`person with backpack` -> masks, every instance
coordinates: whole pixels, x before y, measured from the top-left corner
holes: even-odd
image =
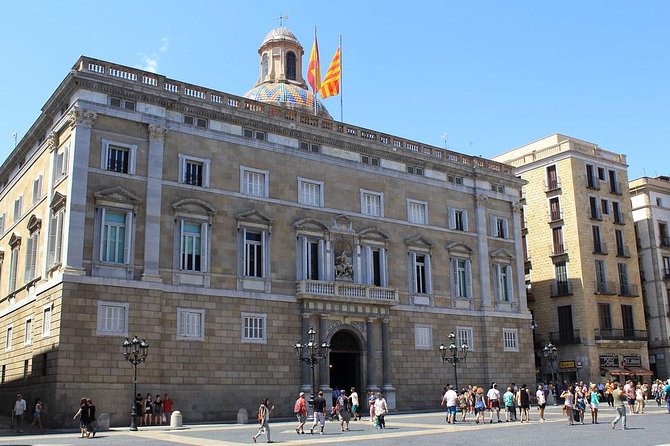
[[[275,407],[273,406],[270,407],[269,399],[265,398],[259,407],[257,414],[257,418],[259,421],[259,427],[258,432],[254,435],[252,437],[253,442],[256,443],[259,436],[264,432],[266,433],[267,443],[275,443],[271,439],[271,435],[269,423],[271,413],[274,411]]]
[[[351,417],[351,415],[349,403],[349,399],[346,394],[346,392],[343,388],[339,393],[337,401],[338,413],[338,418],[340,422],[342,432],[349,431],[349,424]]]
[[[299,424],[296,429],[296,434],[304,434],[304,426],[306,422],[307,418],[307,405],[305,399],[305,393],[300,391],[298,399],[295,401],[293,410]]]

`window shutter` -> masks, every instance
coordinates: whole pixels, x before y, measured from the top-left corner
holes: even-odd
[[[466,290],[467,296],[463,296],[465,297],[472,298],[472,279],[471,266],[471,262],[472,261],[468,260],[465,262]]]
[[[50,221],[49,231],[48,250],[48,265],[50,266],[56,264],[56,241],[58,226],[58,213],[51,216]]]
[[[458,287],[458,278],[457,263],[456,259],[452,258],[450,259],[451,269],[451,283],[452,297],[461,297]]]
[[[500,266],[496,264],[493,265],[494,275],[494,292],[495,300],[500,300]]]
[[[490,219],[490,230],[489,235],[494,236],[496,236],[496,218],[495,216],[491,216]]]
[[[410,290],[413,294],[417,292],[417,287],[416,264],[416,255],[414,252],[410,252],[409,255],[410,271],[411,281],[410,286]]]
[[[31,260],[30,271],[31,269],[31,279],[37,277],[37,254],[39,234],[35,234],[34,239],[31,237],[33,240],[31,252],[30,256]]]
[[[448,220],[449,218],[448,224],[448,228],[451,229],[456,229],[456,224],[455,209],[451,209],[450,207],[448,214]]]
[[[507,288],[508,299],[510,302],[514,301],[513,289],[512,270],[511,266],[505,266],[506,270],[507,282],[506,284]]]
[[[105,222],[106,210],[105,208],[100,208],[100,216],[99,239],[99,247],[98,260],[103,261],[104,243]]]
[[[205,273],[208,269],[208,223],[201,223],[201,244],[200,248],[201,262],[201,266],[200,271]]]
[[[306,237],[302,235],[298,237],[298,244],[299,248],[300,256],[298,256],[298,268],[297,270],[298,280],[306,280],[308,276],[307,277],[308,263],[308,246]]]
[[[465,211],[462,211],[463,226],[463,230],[466,231],[468,231],[468,224],[467,211],[463,210]]]
[[[267,278],[267,262],[268,256],[266,255],[267,243],[267,231],[263,230],[261,233],[261,250],[260,248],[261,256],[261,270],[262,278]]]
[[[133,230],[133,214],[130,210],[126,213],[125,230],[124,253],[124,263],[129,264],[133,263],[130,258],[131,254],[131,246]]]
[[[27,281],[31,280],[32,278],[30,274],[30,269],[32,262],[31,256],[32,252],[33,244],[33,239],[34,238],[30,237],[27,239],[26,250],[26,261],[24,273],[24,280]]]
[[[372,249],[369,245],[364,246],[365,260],[365,279],[364,283],[369,285],[373,283],[374,268],[373,267],[373,256]],[[381,255],[381,249],[380,251],[380,257]]]
[[[185,269],[185,263],[184,248],[185,250],[184,241],[184,225],[185,223],[183,219],[179,221],[179,247],[180,245],[179,254],[179,258],[178,262],[180,266],[180,269]]]
[[[507,219],[503,219],[503,229],[504,233],[502,235],[503,238],[509,238],[508,222]]]
[[[318,274],[319,280],[329,280],[333,272],[333,268],[332,263],[329,259],[330,242],[320,239],[318,242],[319,268]]]
[[[432,284],[431,261],[431,255],[427,253],[424,257],[424,266],[425,282],[426,294],[432,294]]]

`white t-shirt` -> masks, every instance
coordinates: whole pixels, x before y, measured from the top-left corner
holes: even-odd
[[[19,399],[21,400],[16,400],[14,409],[15,415],[19,416],[24,414],[26,410],[26,401],[23,399]]]
[[[358,406],[359,404],[359,398],[357,392],[352,392],[350,396],[350,397],[352,404]]]
[[[489,401],[498,401],[500,398],[500,393],[497,389],[493,388],[491,388],[487,393],[487,397]]]
[[[458,396],[456,392],[452,389],[449,389],[444,395],[443,399],[444,399],[447,408],[448,407],[453,407],[457,405],[457,400]]]
[[[536,392],[537,403],[541,405],[542,404],[546,404],[546,400],[544,390],[540,389]]]

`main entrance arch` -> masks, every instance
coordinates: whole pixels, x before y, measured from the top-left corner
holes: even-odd
[[[330,343],[329,371],[330,385],[331,388],[344,389],[348,392],[351,387],[355,387],[360,392],[363,387],[362,357],[363,347],[360,338],[352,331],[345,329],[341,329],[332,336]]]

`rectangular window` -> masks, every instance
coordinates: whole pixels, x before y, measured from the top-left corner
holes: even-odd
[[[428,221],[427,214],[427,202],[412,200],[408,199],[407,202],[408,221],[411,223],[426,225]]]
[[[12,337],[13,327],[11,326],[7,328],[6,333],[6,342],[5,351],[11,351],[12,347]]]
[[[323,182],[304,179],[299,177],[298,179],[299,203],[311,206],[322,207],[324,206],[323,189]]]
[[[612,321],[611,317],[610,304],[606,303],[598,303],[598,310],[600,329],[603,330],[612,330]]]
[[[0,236],[4,234],[5,230],[6,213],[2,213],[1,215],[0,213]]]
[[[570,305],[565,305],[557,307],[558,316],[559,336],[560,340],[564,343],[573,343],[570,341],[574,341],[575,336],[573,323],[572,306]]]
[[[371,262],[370,268],[371,276],[371,284],[375,286],[382,286],[382,248],[371,248],[370,252],[371,256],[370,262]]]
[[[269,172],[263,170],[253,169],[245,167],[240,167],[241,175],[241,193],[252,196],[266,198],[268,195],[268,188]]]
[[[663,264],[663,268],[662,273],[664,278],[670,278],[670,257],[666,256],[663,256],[662,259]]]
[[[306,243],[307,250],[306,251],[307,260],[306,265],[306,275],[307,279],[312,280],[319,280],[321,276],[320,273],[319,248],[320,242],[313,240],[307,240]]]
[[[242,313],[242,342],[251,343],[265,343],[267,340],[266,325],[267,319],[267,315],[263,314],[258,314]]]
[[[203,247],[207,245],[203,241],[203,236],[206,232],[206,223],[198,223],[185,221],[181,220],[181,228],[180,269],[188,271],[205,271],[205,265],[203,261]]]
[[[470,327],[456,327],[456,344],[459,348],[465,345],[468,347],[468,351],[474,351],[473,334],[473,329]]]
[[[12,292],[16,290],[16,285],[18,262],[19,250],[19,246],[17,245],[12,248],[10,259],[10,266],[8,288],[8,292]]]
[[[61,257],[62,237],[63,227],[64,209],[61,209],[51,215],[49,226],[48,255],[48,267],[61,263]]]
[[[425,175],[424,174],[424,169],[421,167],[411,165],[407,165],[406,168],[407,173],[413,174],[421,176]]]
[[[51,326],[52,312],[52,308],[50,305],[49,307],[45,307],[43,310],[42,333],[42,337],[47,337],[51,335]]]
[[[633,312],[633,305],[621,305],[622,324],[624,336],[629,337],[634,336],[635,327],[634,323]]]
[[[122,147],[109,144],[107,147],[106,165],[105,167],[107,171],[122,173],[129,173],[129,166],[130,150],[126,147]]]
[[[24,276],[24,282],[29,282],[33,280],[36,276],[37,258],[37,253],[39,234],[38,232],[34,232],[27,240],[26,249],[26,254]]]
[[[129,303],[123,303],[98,301],[97,306],[97,335],[128,336],[128,319]]]
[[[604,181],[605,181],[606,178],[605,173],[605,169],[602,167],[598,167],[597,170],[597,175],[599,180]]]
[[[361,190],[361,213],[372,216],[381,217],[383,216],[383,194],[364,190]]]
[[[194,126],[202,128],[207,128],[207,119],[197,117],[189,115],[184,115],[184,123],[188,125]]]
[[[559,182],[559,178],[558,178],[556,165],[551,165],[546,168],[546,178],[547,184],[546,191],[552,191],[560,188]]]
[[[30,318],[26,320],[25,325],[25,329],[24,334],[25,332],[24,339],[24,344],[29,346],[32,342],[32,318]]]
[[[210,171],[210,160],[206,159],[192,157],[179,154],[180,164],[180,170],[179,181],[184,184],[203,187],[209,187]]]
[[[618,183],[617,178],[617,172],[613,170],[609,170],[608,172],[609,186],[610,192],[617,195],[621,195],[622,194],[621,189],[621,185]]]
[[[661,197],[656,197],[656,205],[659,207],[663,207],[663,202]]]
[[[587,188],[596,190],[600,190],[599,180],[597,176],[593,165],[587,164],[586,163],[587,186]],[[604,170],[603,175],[604,177]]]
[[[600,226],[594,225],[592,227],[593,251],[593,253],[597,253],[602,254],[606,253],[605,245],[601,237],[601,233]]]
[[[517,331],[516,329],[503,329],[504,351],[509,352],[518,352]]]
[[[468,231],[468,221],[467,214],[466,210],[449,208],[448,211],[448,225],[449,229],[460,231]]]
[[[415,292],[419,294],[427,294],[426,279],[426,265],[425,261],[426,257],[425,255],[416,255],[414,264],[415,274]]]
[[[22,214],[22,196],[21,196],[14,201],[13,221],[16,222],[21,218]]]
[[[66,175],[68,171],[68,155],[69,149],[68,145],[64,145],[56,152],[54,160],[54,170],[53,174],[54,184]]]
[[[507,265],[494,264],[495,282],[495,292],[498,301],[509,302],[512,300],[512,286],[511,267]]]
[[[619,295],[628,296],[632,295],[632,291],[629,285],[627,266],[627,264],[623,263],[617,263],[617,268],[619,284]]]
[[[302,150],[315,153],[319,153],[320,151],[320,146],[317,144],[305,142],[300,142],[300,146],[301,150]]]
[[[559,198],[558,197],[554,197],[549,200],[550,214],[550,221],[556,221],[562,219],[562,215]]]
[[[178,308],[177,311],[177,340],[204,340],[204,326],[205,310],[188,309]]]
[[[668,224],[664,222],[659,222],[658,224],[660,240],[660,245],[666,247],[670,246],[670,237],[668,229]]]
[[[380,164],[380,160],[379,158],[365,155],[361,155],[361,163],[366,164],[374,166],[379,166]]]
[[[471,298],[471,284],[470,261],[466,259],[454,258],[451,260],[452,264],[452,296],[460,298]]]
[[[263,252],[264,232],[253,232],[245,229],[244,252],[244,275],[247,277],[251,277],[264,278]]]
[[[492,216],[492,224],[491,235],[495,237],[502,238],[508,238],[508,224],[506,219],[495,216]]]
[[[607,284],[606,270],[604,261],[600,260],[595,260],[596,278],[596,284],[597,292],[601,294],[605,294],[609,292]]]
[[[42,183],[43,179],[42,175],[40,175],[34,180],[33,185],[33,195],[32,200],[33,204],[36,204],[42,197]]]
[[[623,213],[621,212],[620,203],[615,201],[612,201],[612,212],[615,225],[616,224],[621,224],[621,225],[625,224]]]
[[[123,264],[128,263],[129,259],[130,243],[130,234],[129,227],[132,221],[132,212],[110,210],[104,208],[101,210],[102,216],[101,234],[100,241],[100,255],[99,259],[104,262]]]
[[[595,220],[602,220],[602,216],[598,205],[598,199],[595,197],[591,196],[590,198],[589,196],[589,218]]]
[[[113,107],[118,108],[122,108],[127,110],[134,111],[136,108],[136,103],[133,101],[131,101],[115,97],[110,97],[110,105]]]
[[[601,199],[601,206],[602,214],[607,215],[609,215],[609,201],[605,199]]]
[[[183,181],[186,184],[197,186],[203,186],[203,164],[200,162],[187,160],[185,163],[185,167]]]
[[[432,326],[420,325],[416,324],[414,328],[415,330],[415,348],[425,350],[432,350]]]

